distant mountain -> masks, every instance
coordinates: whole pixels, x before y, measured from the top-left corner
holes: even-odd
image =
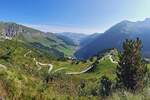
[[[88,41],[89,40],[85,40],[84,42],[88,42],[86,45],[81,46],[79,50],[75,53],[75,56],[80,59],[86,59],[97,54],[102,51],[106,49],[115,48],[119,49],[120,51],[122,48],[122,43],[126,38],[135,39],[137,37],[139,37],[143,42],[143,55],[149,57],[150,57],[150,38],[149,40],[150,34],[150,19],[148,18],[143,21],[139,21],[135,22],[128,21],[126,20],[119,23],[115,25],[102,34],[96,35],[96,38],[95,35],[93,40],[89,42]]]
[[[68,44],[68,42],[62,38],[57,37],[55,34],[51,33],[46,33],[32,28],[21,25],[15,23],[5,22],[0,22],[0,38],[3,39],[8,39],[17,38],[21,41],[25,42],[32,45],[32,47],[39,49],[43,51],[46,51],[48,53],[49,51],[53,51],[53,53],[59,53],[62,57],[63,53],[68,56],[67,52],[70,51],[70,53],[73,52],[74,45]]]
[[[83,39],[81,40],[80,45],[80,46],[84,47],[83,46],[87,45],[98,37],[98,35],[102,34],[100,33],[94,33],[94,34],[87,36]]]
[[[76,46],[77,45],[72,39],[67,36],[59,34],[56,34],[56,36],[60,39],[62,39],[65,43],[69,45],[73,45]]]
[[[76,33],[68,32],[65,32],[61,33],[57,33],[57,35],[63,36],[71,39],[74,43],[74,44],[79,45],[81,41],[87,37],[88,35],[81,33]]]

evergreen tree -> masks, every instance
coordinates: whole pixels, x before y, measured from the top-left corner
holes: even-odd
[[[123,48],[124,50],[122,55],[121,53],[119,65],[117,67],[117,72],[116,70],[117,78],[117,82],[120,86],[124,86],[126,88],[130,90],[134,90],[139,89],[143,87],[144,87],[145,77],[147,73],[147,66],[143,60],[141,55],[142,41],[138,38],[135,40],[130,40],[126,39],[126,40],[123,44]]]

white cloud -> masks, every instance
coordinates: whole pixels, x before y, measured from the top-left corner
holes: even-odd
[[[61,32],[72,32],[79,33],[92,34],[97,32],[101,33],[99,32],[104,32],[102,30],[93,28],[84,28],[86,27],[82,28],[74,27],[70,26],[58,25],[42,25],[36,24],[38,25],[30,24],[23,24],[23,25],[37,29],[45,32],[52,32],[56,33]]]

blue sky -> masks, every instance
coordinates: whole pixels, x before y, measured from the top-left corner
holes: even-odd
[[[0,3],[0,20],[3,21],[10,21],[19,23],[33,27],[44,31],[59,32],[67,31],[74,32],[86,33],[88,34],[96,32],[103,32],[111,26],[123,20],[130,20],[132,21],[143,20],[146,18],[150,17],[150,0],[1,0]]]

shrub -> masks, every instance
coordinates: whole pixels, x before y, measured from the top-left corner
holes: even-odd
[[[101,83],[100,90],[100,95],[103,97],[109,96],[111,93],[111,89],[112,83],[110,79],[109,81],[109,78],[105,76],[102,76],[102,78],[100,82]]]

